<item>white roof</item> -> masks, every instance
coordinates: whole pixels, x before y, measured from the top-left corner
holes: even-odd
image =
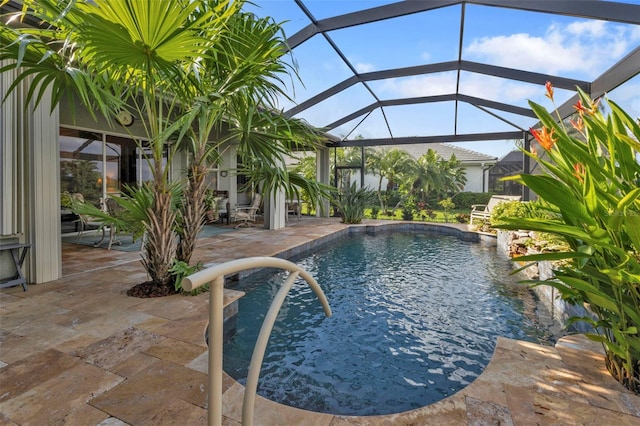
[[[492,156],[456,146],[454,145],[443,143],[430,143],[428,144],[410,144],[393,146],[410,153],[408,154],[417,159],[431,149],[437,153],[442,158],[448,160],[454,154],[457,159],[463,164],[477,164],[482,163],[489,164],[493,164],[498,161],[497,157]]]

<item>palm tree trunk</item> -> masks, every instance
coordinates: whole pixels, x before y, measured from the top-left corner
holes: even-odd
[[[183,196],[183,202],[181,205],[181,212],[182,226],[178,233],[179,239],[176,256],[177,260],[189,264],[195,247],[197,238],[204,225],[205,209],[204,201],[206,188],[205,181],[206,167],[199,165],[194,165],[189,174],[187,184]]]
[[[149,224],[147,224],[147,240],[144,245],[144,249],[142,257],[142,262],[149,274],[152,281],[160,286],[168,286],[172,284],[172,275],[170,271],[175,254],[175,235],[173,231],[173,225],[177,216],[171,205],[171,193],[167,190],[157,185],[154,185],[154,207],[148,212],[149,220]]]
[[[380,202],[380,206],[381,212],[385,213],[386,211],[386,207],[383,199],[381,190],[383,178],[383,176],[384,175],[380,174],[378,189],[377,194],[378,192],[378,198]]]

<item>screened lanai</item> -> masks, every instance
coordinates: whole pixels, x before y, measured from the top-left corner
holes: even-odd
[[[434,0],[404,1],[258,0],[249,9],[260,16],[270,16],[283,24],[291,55],[289,59],[301,79],[290,82],[290,100],[281,100],[281,107],[288,115],[305,119],[314,126],[324,128],[337,139],[333,146],[376,146],[446,142],[500,157],[513,149],[516,140],[528,142],[527,132],[537,121],[528,104],[532,100],[550,109],[555,107],[544,96],[544,84],[549,80],[555,88],[556,106],[563,117],[570,114],[577,99],[575,90],[578,86],[595,98],[606,94],[634,116],[640,116],[640,1],[559,0],[555,1],[521,0]]]

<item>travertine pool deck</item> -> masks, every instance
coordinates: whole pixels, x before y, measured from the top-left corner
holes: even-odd
[[[206,378],[207,348],[202,337],[207,320],[208,294],[147,299],[129,298],[125,293],[128,288],[147,279],[137,253],[63,244],[63,280],[30,286],[26,293],[19,287],[0,290],[0,425],[206,425],[207,382]],[[460,392],[440,402],[409,412],[386,416],[348,417],[305,412],[258,398],[254,423],[265,425],[488,425],[492,424],[517,425],[549,424],[640,425],[640,397],[629,392],[607,373],[599,347],[580,336],[563,337],[555,348],[500,338],[492,360],[481,376]],[[303,218],[280,230],[244,229],[202,239],[193,259],[206,263],[218,263],[242,257],[296,253],[347,229],[338,220]],[[226,376],[223,397],[224,425],[240,424],[243,387]],[[365,225],[374,226],[382,222],[368,221]],[[456,229],[465,230],[465,225],[454,225]]]

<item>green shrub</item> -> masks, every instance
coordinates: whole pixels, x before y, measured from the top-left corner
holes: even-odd
[[[443,209],[443,213],[444,221],[448,223],[451,218],[450,210],[454,209],[455,208],[455,204],[451,201],[451,198],[447,198],[442,200],[438,203]]]
[[[379,212],[379,208],[377,205],[373,205],[371,208],[371,212],[370,214],[372,219],[377,219],[378,217]]]
[[[526,219],[559,220],[558,214],[552,212],[552,207],[542,199],[528,202],[514,201],[502,202],[494,207],[490,220],[491,227],[499,228],[501,223],[507,220],[517,218]],[[567,246],[562,238],[550,233],[544,232],[538,232],[530,244],[535,245],[537,249],[543,251],[556,251]]]
[[[425,216],[431,221],[432,221],[437,217],[437,213],[432,209],[426,209],[424,212]]]
[[[384,202],[385,210],[384,214],[389,215],[393,215],[396,207],[402,200],[402,194],[396,190],[391,191],[382,191],[381,196]]]
[[[457,213],[455,216],[455,220],[459,223],[468,223],[468,222],[470,219],[470,214],[461,213]]]
[[[501,222],[503,218],[526,218],[531,217],[528,212],[530,211],[526,206],[531,203],[517,201],[506,201],[497,204],[492,210],[490,220],[491,225],[493,226]]]
[[[464,192],[460,192],[455,195],[451,198],[458,208],[471,210],[471,206],[474,204],[487,204],[493,193],[486,193]]]
[[[182,279],[192,274],[201,270],[203,266],[200,262],[195,265],[189,265],[183,261],[174,260],[173,264],[169,271],[172,275],[174,279],[174,284],[176,291],[180,292],[184,292],[182,285]],[[200,290],[201,293],[200,287],[194,291]]]
[[[410,221],[408,220],[413,220],[413,208],[410,207],[410,206],[406,206],[402,208],[402,219],[405,220]]]
[[[334,201],[334,204],[338,212],[342,218],[342,223],[353,224],[361,223],[364,216],[365,209],[375,201],[376,197],[375,193],[366,188],[357,188],[356,183],[354,182],[339,193]]]

